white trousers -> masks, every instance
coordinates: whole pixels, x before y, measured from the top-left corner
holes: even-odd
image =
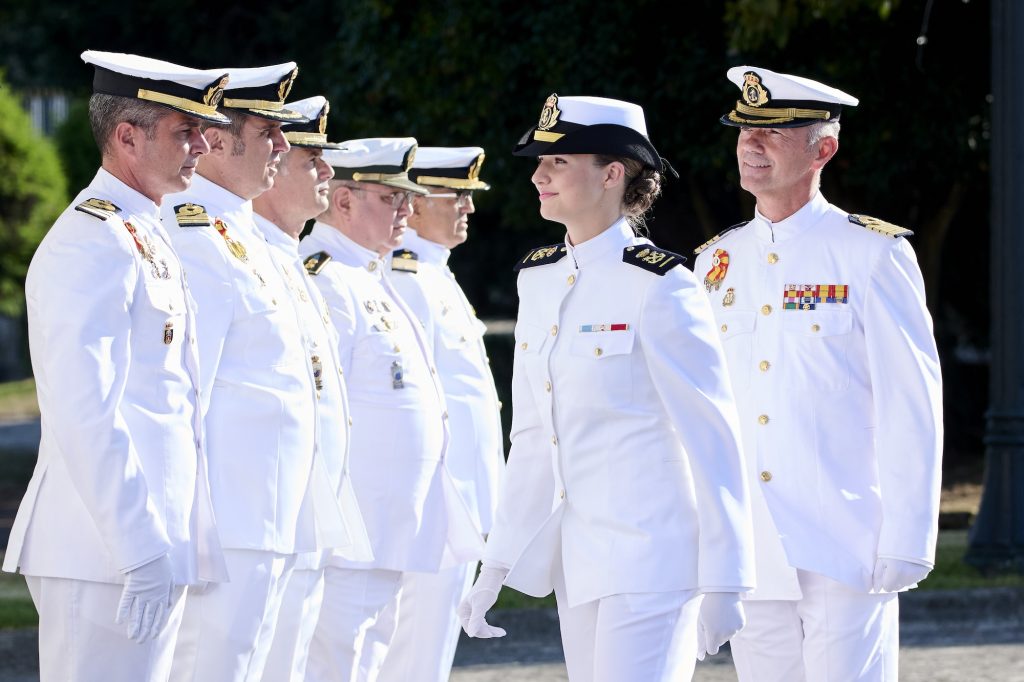
[[[743,605],[747,621],[746,627],[731,640],[731,651],[740,682],[896,682],[898,678],[899,618],[897,594],[868,594],[856,591],[827,577],[801,570],[798,575],[803,597],[797,601],[745,600]]]
[[[267,682],[302,682],[305,678],[309,650],[321,609],[324,589],[324,569],[295,569],[290,575],[278,617],[271,648],[264,668],[263,679]]]
[[[186,600],[184,587],[176,587],[173,592],[169,621],[157,638],[138,643],[127,638],[126,624],[114,624],[123,585],[56,578],[26,577],[26,581],[39,616],[40,682],[166,682],[170,672],[172,656]]]
[[[327,567],[324,576],[323,604],[310,649],[306,678],[310,682],[376,682],[396,630],[397,606],[401,592],[403,572],[380,569],[350,569]]]
[[[571,682],[621,682],[633,680],[647,682],[679,682],[692,679],[696,661],[698,615],[702,596],[692,590],[658,593],[618,594],[568,608],[562,572],[559,567],[556,571],[555,591],[568,677]]]
[[[171,679],[175,682],[260,682],[272,640],[278,614],[287,582],[297,555],[284,555],[266,551],[226,549],[224,555],[231,582],[212,584],[204,590],[189,594],[172,666]]]
[[[379,677],[379,682],[448,682],[461,628],[457,612],[457,606],[470,589],[476,574],[476,562],[445,569],[437,573],[404,572],[398,609],[397,630]]]

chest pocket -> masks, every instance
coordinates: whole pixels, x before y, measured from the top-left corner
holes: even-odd
[[[276,287],[269,280],[264,287],[252,273],[248,273],[245,282],[246,288],[239,293],[240,306],[236,313],[237,332],[244,338],[246,364],[257,367],[280,367],[306,363],[305,343],[296,331],[297,321],[289,299],[289,293],[282,288]]]
[[[487,327],[479,319],[473,319],[467,323],[449,327],[443,327],[440,332],[441,340],[445,347],[451,349],[458,349],[475,344],[478,340],[482,338]]]
[[[755,328],[757,311],[732,310],[717,312],[716,321],[718,332],[726,357],[728,370],[732,381],[733,389],[737,392],[748,387],[751,375],[752,335]]]
[[[570,390],[572,399],[586,404],[603,405],[627,404],[632,402],[633,388],[632,370],[634,360],[635,330],[599,332],[579,332],[573,335],[568,346],[568,359],[555,370],[556,381],[561,378],[560,384]]]
[[[853,314],[846,310],[816,310],[812,311],[783,311],[783,352],[785,385],[790,388],[835,391],[847,389],[850,379],[848,350],[853,328]]]
[[[186,321],[186,304],[184,292],[172,285],[146,284],[145,294],[148,305],[135,316],[139,324],[138,329],[144,330],[140,335],[140,341],[143,347],[157,350],[170,357],[170,349],[178,349],[184,340]],[[133,329],[133,336],[137,333]]]

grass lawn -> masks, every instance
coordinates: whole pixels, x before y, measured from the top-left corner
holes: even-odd
[[[24,380],[0,383],[0,421],[8,421],[39,416],[39,409],[37,404],[34,379],[26,379]]]
[[[23,576],[9,573],[0,573],[0,629],[7,629],[27,627],[35,627],[38,622],[37,613],[33,604]]]

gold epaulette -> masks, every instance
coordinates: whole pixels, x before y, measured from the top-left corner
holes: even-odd
[[[567,249],[564,243],[535,248],[529,252],[517,262],[513,269],[515,273],[522,269],[556,262],[566,255]]]
[[[694,255],[698,255],[710,246],[717,242],[730,232],[746,225],[750,221],[745,221],[725,229],[714,236],[710,239],[694,249]]]
[[[850,214],[847,219],[852,223],[866,228],[882,235],[894,238],[910,236],[914,234],[913,231],[879,219],[869,216],[854,214]]]
[[[332,260],[332,256],[325,251],[320,251],[307,257],[303,262],[303,266],[310,275],[319,275],[328,262]]]
[[[184,203],[173,207],[176,221],[179,227],[208,227],[212,224],[211,220],[206,211],[204,206],[191,203]]]
[[[117,215],[121,209],[108,200],[95,198],[90,198],[75,206],[75,210],[85,213],[101,220],[106,220]]]
[[[418,255],[413,251],[406,249],[401,249],[393,252],[392,257],[392,270],[413,273],[418,272]]]
[[[659,275],[663,275],[676,266],[685,263],[686,258],[678,254],[656,247],[651,244],[641,244],[624,248],[622,258],[623,262],[631,264]]]

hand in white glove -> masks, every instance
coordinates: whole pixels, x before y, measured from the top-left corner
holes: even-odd
[[[715,655],[722,645],[741,630],[745,624],[745,617],[738,593],[732,592],[709,592],[704,595],[700,609],[698,627],[698,660],[703,660],[706,655]]]
[[[173,580],[170,560],[166,554],[159,558],[128,572],[125,581],[115,620],[117,624],[125,623],[127,636],[131,639],[141,643],[147,639],[156,638],[166,624],[170,613],[170,600]]]
[[[504,629],[489,625],[485,619],[486,612],[496,603],[497,597],[508,571],[502,568],[489,567],[485,565],[481,570],[480,574],[467,596],[458,606],[457,612],[464,630],[471,637],[483,638],[502,637],[507,633]]]
[[[872,580],[874,590],[884,592],[895,592],[912,586],[923,580],[933,568],[926,565],[889,557],[878,557],[875,562]]]

